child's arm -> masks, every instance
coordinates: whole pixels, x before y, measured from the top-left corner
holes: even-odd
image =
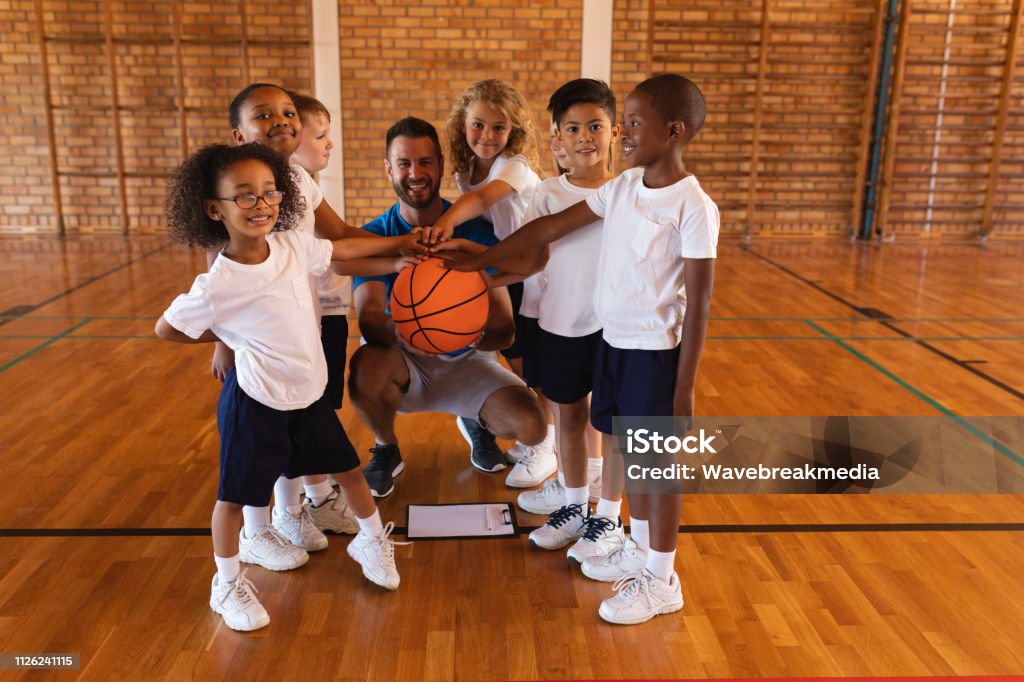
[[[336,240],[346,238],[379,238],[374,234],[353,226],[342,220],[325,199],[314,211],[315,223],[314,230],[317,237],[325,239]]]
[[[424,228],[424,243],[433,244],[450,239],[457,225],[480,216],[490,207],[515,192],[512,186],[501,180],[493,180],[480,189],[464,193],[455,202],[432,227]]]
[[[599,219],[589,206],[585,200],[557,213],[541,217],[526,224],[484,253],[467,258],[454,258],[449,267],[462,271],[478,270],[504,262],[508,259],[545,246]]]
[[[490,278],[490,286],[506,286],[513,283],[520,282],[543,269],[548,259],[548,248],[540,247],[503,260],[493,266],[501,273]],[[431,254],[452,262],[457,262],[460,258],[453,253],[465,254],[472,256],[485,253],[488,249],[482,245],[468,240],[454,239],[438,244],[430,249]]]
[[[198,338],[193,338],[175,328],[161,315],[156,324],[155,331],[156,336],[162,339],[174,342],[188,344],[211,343],[222,343],[218,337],[211,330],[207,330]]]
[[[235,363],[234,354],[233,350],[221,341],[217,341],[211,363],[210,371],[212,376],[219,381],[223,382],[226,378],[227,373],[234,367]],[[223,246],[214,249],[206,250],[208,271],[212,266]]]
[[[695,381],[701,354],[706,336],[713,285],[715,259],[693,259],[685,258],[684,263],[684,284],[686,295],[686,308],[682,326],[680,352],[673,403],[673,414],[677,416],[690,416],[694,415],[695,389]]]
[[[363,230],[357,230],[361,235],[357,238],[345,238],[333,240],[332,261],[344,261],[382,255],[413,255],[427,252],[425,247],[419,243],[420,233],[415,231],[405,235],[396,237],[377,237]]]
[[[364,277],[369,277],[392,274],[396,273],[407,267],[414,266],[425,259],[418,255],[404,255],[396,257],[372,257],[333,262],[331,266],[334,272],[340,275],[344,275]]]

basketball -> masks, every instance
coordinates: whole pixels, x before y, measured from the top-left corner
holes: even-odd
[[[447,353],[463,349],[477,338],[486,323],[489,309],[489,300],[486,283],[478,272],[461,272],[444,268],[440,259],[431,258],[423,262],[400,272],[392,288],[390,310],[397,332],[407,343],[427,353]]]

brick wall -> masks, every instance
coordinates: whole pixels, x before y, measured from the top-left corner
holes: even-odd
[[[362,224],[382,213],[397,200],[383,170],[385,131],[395,121],[410,114],[432,122],[443,136],[444,122],[457,95],[473,81],[485,78],[502,78],[521,90],[533,110],[538,128],[542,167],[549,168],[547,98],[561,83],[579,76],[581,11],[581,0],[530,2],[528,8],[512,0],[486,0],[457,6],[444,0],[429,0],[420,4],[383,0],[372,3],[339,3],[345,168],[346,218],[354,224]],[[448,176],[442,193],[450,199],[459,194]]]
[[[247,81],[267,80],[308,93],[311,79],[307,2],[154,0],[40,0],[48,59],[42,60],[33,0],[0,0],[4,39],[0,47],[0,119],[5,131],[0,182],[10,196],[0,207],[0,233],[57,232],[44,87],[49,83],[63,223],[69,233],[122,232],[115,119],[121,123],[127,227],[132,234],[160,231],[164,176],[186,150],[228,138],[226,104]],[[707,126],[689,150],[689,165],[722,208],[724,235],[845,236],[856,226],[856,178],[866,150],[861,130],[873,96],[868,90],[878,0],[769,0],[762,89],[758,98],[762,0],[615,0],[611,84],[621,101],[634,84],[657,71],[677,71],[694,77],[709,99]],[[555,87],[578,75],[582,2],[488,0],[456,6],[446,0],[410,2],[339,2],[347,218],[357,224],[376,216],[395,200],[382,169],[384,131],[395,120],[411,113],[442,127],[454,97],[474,79],[503,77],[523,90],[536,116],[543,169],[548,170],[546,100]],[[949,0],[912,0],[907,61],[890,186],[887,233],[910,236],[974,236],[981,222],[995,144],[996,111],[1004,69],[1013,0],[979,0],[958,4],[949,49],[941,129],[937,119]],[[1024,237],[1024,51],[1019,49],[991,209],[993,235]],[[109,6],[114,72],[107,45]],[[120,106],[115,117],[111,107],[114,82]],[[457,194],[449,177],[443,191],[450,199]]]
[[[246,0],[244,25],[241,3],[196,3],[184,1],[111,1],[108,32],[108,3],[101,0],[42,0],[43,31],[48,57],[44,68],[32,0],[0,0],[0,19],[6,26],[0,84],[4,98],[0,119],[13,134],[6,141],[8,162],[0,171],[0,180],[17,198],[0,209],[0,232],[58,232],[50,171],[44,90],[48,75],[63,223],[68,234],[123,232],[115,121],[120,122],[128,231],[133,234],[161,232],[165,177],[187,152],[210,142],[230,140],[226,109],[234,94],[252,80],[265,80],[308,91],[311,81],[306,2],[276,3],[265,0]],[[115,115],[112,96],[115,86],[119,105]],[[113,44],[113,71],[108,46],[108,36]],[[180,58],[175,39],[181,40]]]

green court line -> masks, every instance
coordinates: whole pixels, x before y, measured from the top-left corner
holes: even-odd
[[[59,340],[68,337],[68,335],[88,324],[94,318],[86,317],[83,321],[67,329],[63,332],[55,336],[48,338],[47,341],[20,355],[3,365],[0,365],[0,373],[1,373]]]
[[[1020,465],[1024,467],[1024,458],[1019,455],[1002,443],[996,440],[930,396],[921,391],[883,366],[847,344],[842,339],[832,336],[825,330],[809,320],[805,320],[806,324],[850,353],[934,408],[950,418],[963,428]]]

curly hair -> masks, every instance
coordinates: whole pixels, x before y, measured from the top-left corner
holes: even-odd
[[[182,165],[175,169],[168,180],[165,210],[168,231],[173,241],[191,246],[214,249],[229,241],[229,234],[223,222],[211,219],[205,211],[205,201],[217,195],[217,185],[224,171],[233,164],[247,160],[256,160],[264,163],[273,173],[277,189],[285,193],[274,230],[278,231],[290,229],[296,225],[305,211],[305,203],[287,161],[271,149],[257,142],[236,146],[215,144],[204,147],[191,155]]]
[[[511,129],[506,147],[502,151],[502,155],[509,156],[520,154],[525,156],[529,164],[536,172],[539,168],[539,161],[533,115],[524,97],[514,88],[501,80],[490,79],[474,82],[457,99],[446,121],[446,146],[448,159],[453,163],[454,173],[468,173],[474,155],[466,141],[465,128],[466,110],[474,103],[483,101],[510,121]]]

